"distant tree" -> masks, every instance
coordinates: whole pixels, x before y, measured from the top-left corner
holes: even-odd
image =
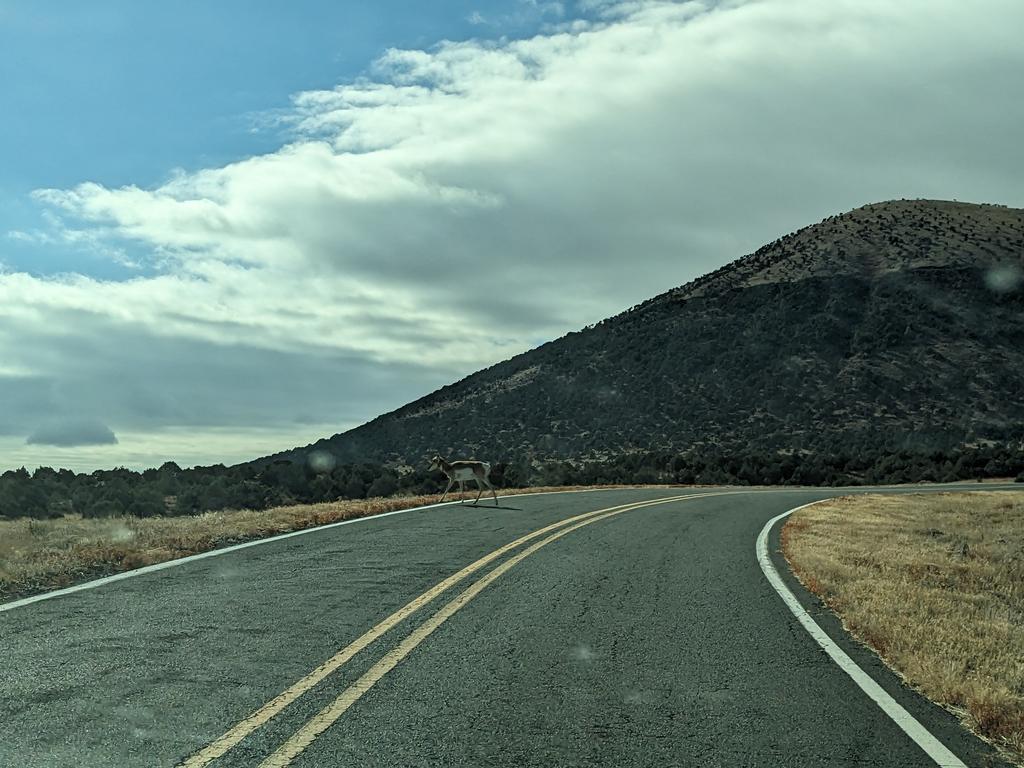
[[[370,485],[366,492],[366,497],[384,497],[392,495],[397,491],[399,486],[397,478],[392,474],[388,473],[376,478]]]
[[[20,509],[20,515],[35,518],[44,518],[49,517],[49,499],[46,492],[41,484],[29,484],[22,488],[20,495],[16,496],[17,505]]]
[[[124,514],[125,510],[123,505],[117,500],[108,498],[98,500],[92,503],[89,508],[84,511],[84,516],[93,518],[118,516]]]
[[[135,492],[131,501],[126,510],[128,514],[138,517],[153,517],[165,514],[166,508],[163,495],[154,489],[140,489]]]
[[[505,487],[505,475],[507,464],[503,462],[498,462],[493,465],[489,476],[489,480],[495,488]]]
[[[32,479],[37,482],[57,479],[57,472],[49,466],[39,466],[32,474]]]
[[[665,481],[656,470],[650,467],[641,467],[633,474],[633,482],[640,484],[658,484]]]
[[[340,494],[337,484],[332,474],[321,473],[315,476],[309,483],[309,500],[314,503],[329,501],[336,499]]]
[[[154,488],[161,494],[165,496],[177,494],[181,487],[181,482],[177,473],[159,472],[150,486]]]
[[[216,477],[203,488],[200,493],[200,502],[199,506],[202,511],[215,511],[224,509],[229,506],[230,496],[226,478],[222,476]]]
[[[523,460],[506,465],[503,473],[504,487],[513,488],[520,488],[528,485],[530,472],[529,467]]]
[[[765,462],[762,472],[762,483],[768,485],[776,485],[782,482],[782,472],[779,460]]]
[[[365,498],[366,494],[366,485],[359,476],[352,476],[345,485],[343,493],[346,498],[351,499],[358,499]]]
[[[201,507],[202,497],[202,488],[198,485],[190,485],[185,487],[177,494],[175,502],[175,510],[177,514],[193,514],[199,511]]]

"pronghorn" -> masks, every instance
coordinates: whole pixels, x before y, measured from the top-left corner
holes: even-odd
[[[491,489],[496,505],[498,502],[494,488],[489,479],[490,463],[471,460],[462,460],[449,462],[438,454],[431,459],[430,470],[440,469],[448,478],[448,484],[441,498],[443,500],[454,483],[458,482],[460,493],[464,492],[465,481],[475,480],[478,487],[478,496],[474,501],[474,505],[479,501],[484,485]],[[465,502],[463,497],[459,503]]]

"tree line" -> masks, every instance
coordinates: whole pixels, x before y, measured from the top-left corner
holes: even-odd
[[[276,506],[406,494],[439,494],[446,483],[442,473],[365,463],[327,466],[317,462],[278,461],[267,465],[209,466],[183,469],[173,462],[140,472],[122,468],[82,473],[42,466],[31,473],[23,467],[0,474],[0,518],[45,518],[76,514],[86,517],[184,515],[234,508],[261,510]],[[631,452],[600,461],[555,460],[537,461],[527,456],[515,461],[494,463],[490,479],[498,487],[624,484],[781,485],[843,486],[919,482],[946,482],[1010,477],[1024,483],[1024,446],[992,446],[925,452],[860,449],[830,452],[745,452],[706,448],[684,452]]]

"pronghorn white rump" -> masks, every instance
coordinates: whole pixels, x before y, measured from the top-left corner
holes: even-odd
[[[478,494],[473,504],[478,503],[485,485],[491,490],[496,505],[498,501],[493,485],[489,482],[490,463],[472,460],[458,460],[450,462],[436,454],[431,461],[430,470],[439,469],[448,477],[448,484],[441,498],[442,502],[454,483],[458,482],[460,494],[464,492],[465,483],[470,480],[475,480],[478,487]],[[459,501],[464,502],[464,498]]]

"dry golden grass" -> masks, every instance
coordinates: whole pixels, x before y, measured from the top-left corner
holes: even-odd
[[[73,516],[43,521],[26,519],[0,520],[0,601],[72,584],[83,580],[185,556],[240,542],[344,520],[435,503],[439,495],[402,496],[280,507],[262,511],[232,510],[205,513],[197,516],[142,518],[124,517],[89,519]],[[577,487],[510,489],[502,495],[585,489]],[[465,498],[472,500],[476,494],[466,492]]]
[[[974,492],[960,493],[844,497],[807,508],[792,515],[782,531],[783,552],[800,581],[838,613],[851,633],[874,649],[886,663],[923,694],[957,713],[968,727],[1003,749],[1008,757],[1024,767],[1024,493]]]

